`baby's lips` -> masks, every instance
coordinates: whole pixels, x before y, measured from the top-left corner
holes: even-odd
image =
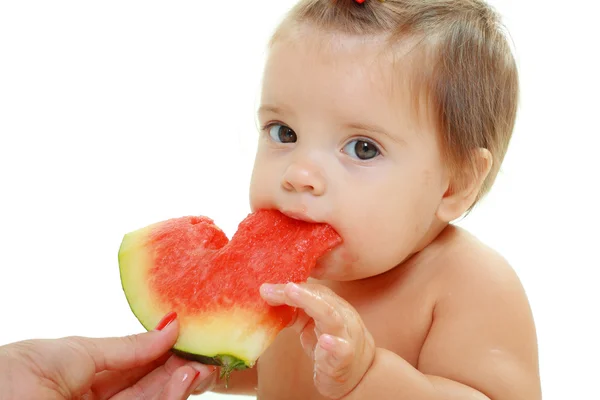
[[[291,218],[307,222],[316,223],[321,222],[314,219],[307,215],[307,213],[303,211],[297,210],[282,210],[281,212],[285,215]]]

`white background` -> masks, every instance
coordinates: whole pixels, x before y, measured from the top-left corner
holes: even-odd
[[[161,2],[149,1],[1,1],[0,9],[0,344],[35,337],[123,335],[140,331],[140,326],[129,310],[120,286],[116,253],[124,233],[156,221],[189,214],[208,214],[230,235],[249,210],[247,191],[256,135],[255,114],[266,42],[276,23],[294,0]],[[482,204],[462,224],[505,255],[520,275],[531,301],[539,336],[540,360],[545,400],[579,399],[597,395],[598,362],[600,358],[598,218],[599,77],[597,16],[594,1],[572,0],[567,7],[564,2],[496,0],[492,2],[503,15],[514,42],[521,73],[522,99],[514,139],[496,186]],[[221,397],[210,393],[201,398],[216,399]]]

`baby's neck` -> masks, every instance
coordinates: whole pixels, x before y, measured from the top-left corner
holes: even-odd
[[[438,241],[444,241],[444,236],[451,235],[451,231],[455,228],[451,224],[445,223],[435,223],[430,228],[417,244],[411,253],[402,261],[398,265],[383,273],[378,275],[350,281],[335,281],[311,279],[311,281],[322,283],[332,288],[343,291],[348,290],[355,291],[360,289],[364,285],[368,287],[373,285],[377,286],[381,282],[387,281],[397,274],[403,274],[404,271],[419,263],[422,258],[436,252],[435,248]]]
[[[423,235],[421,239],[417,244],[408,259],[419,253],[423,250],[429,246],[440,237],[444,235],[442,234],[450,227],[449,223],[438,221],[436,220],[430,227],[428,231]]]

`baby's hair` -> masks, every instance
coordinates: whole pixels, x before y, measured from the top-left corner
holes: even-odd
[[[475,151],[479,148],[489,149],[493,159],[492,169],[485,180],[474,204],[488,192],[496,178],[512,135],[516,117],[519,89],[517,68],[505,31],[495,10],[482,0],[367,0],[361,4],[353,0],[300,0],[290,11],[273,36],[272,42],[276,41],[291,25],[308,24],[324,31],[355,35],[387,35],[390,49],[400,48],[402,43],[415,43],[411,55],[418,57],[418,66],[412,69],[411,84],[417,106],[425,98],[428,112],[432,113],[440,139],[444,158],[455,174],[455,185],[459,186],[477,174]]]

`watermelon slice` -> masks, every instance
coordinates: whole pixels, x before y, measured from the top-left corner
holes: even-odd
[[[169,219],[126,234],[123,239],[118,254],[122,286],[131,310],[146,329],[152,329],[167,312],[177,312],[180,325],[180,334],[173,351],[183,357],[204,363],[221,366],[222,373],[228,377],[231,371],[252,367],[258,358],[271,343],[275,337],[291,320],[294,310],[287,306],[270,307],[260,296],[259,287],[263,283],[305,282],[320,257],[341,243],[341,238],[331,226],[321,223],[311,223],[290,218],[275,210],[260,210],[248,215],[241,223],[230,241],[212,219],[202,216],[193,216]]]

